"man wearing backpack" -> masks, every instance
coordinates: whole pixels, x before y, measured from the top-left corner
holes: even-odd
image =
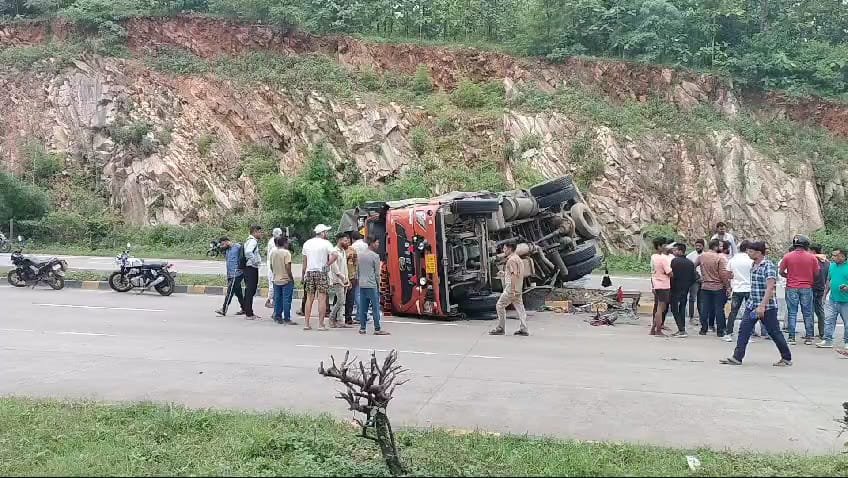
[[[258,225],[252,225],[250,228],[250,234],[244,243],[242,257],[240,264],[244,276],[245,288],[243,308],[247,320],[253,320],[261,317],[254,314],[253,307],[253,300],[257,290],[259,279],[259,269],[262,263],[259,248],[259,240],[261,240],[263,233],[262,227]]]
[[[240,309],[235,315],[244,315],[243,306],[244,301],[242,287],[243,274],[240,265],[240,258],[243,257],[242,252],[242,245],[238,243],[232,243],[228,237],[223,237],[219,239],[219,244],[226,254],[226,265],[228,286],[226,292],[224,303],[222,308],[215,312],[220,316],[225,316],[233,297],[237,297]]]

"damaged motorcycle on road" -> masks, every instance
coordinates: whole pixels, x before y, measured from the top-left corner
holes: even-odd
[[[172,270],[173,265],[166,262],[148,262],[130,256],[130,244],[127,244],[127,248],[123,253],[116,257],[116,263],[119,269],[110,275],[108,281],[111,288],[118,292],[127,292],[133,289],[140,289],[141,293],[152,288],[156,290],[161,296],[168,296],[174,293],[176,272]]]

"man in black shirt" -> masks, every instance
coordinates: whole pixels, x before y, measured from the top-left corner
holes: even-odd
[[[685,317],[686,305],[688,302],[688,295],[690,288],[696,281],[696,275],[695,266],[692,261],[686,258],[686,245],[681,243],[676,243],[673,250],[674,258],[671,263],[672,275],[671,294],[671,309],[679,331],[671,335],[674,337],[683,338],[688,336],[685,330]]]

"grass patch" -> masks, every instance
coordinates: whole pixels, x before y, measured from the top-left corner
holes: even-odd
[[[70,42],[51,42],[43,44],[30,46],[13,46],[0,49],[0,66],[11,67],[23,71],[31,70],[51,73],[55,73],[70,65],[74,59],[79,59],[85,50],[81,45]]]
[[[355,437],[356,432],[348,425],[325,416],[306,416],[282,412],[258,414],[227,411],[196,410],[151,404],[105,405],[88,402],[65,402],[4,398],[0,400],[0,472],[4,475],[153,475],[176,476],[192,475],[305,476],[383,476],[387,474],[375,444]],[[703,464],[697,476],[845,476],[848,471],[848,455],[814,457],[810,456],[715,452],[707,449],[686,450],[613,443],[593,443],[471,433],[463,435],[438,430],[430,431],[400,431],[397,436],[402,458],[415,476],[529,476],[690,476],[684,455],[697,455]]]
[[[636,255],[625,255],[605,254],[606,265],[611,274],[638,275],[650,275],[650,253],[644,253],[641,259]],[[605,266],[601,266],[595,271],[603,272]]]

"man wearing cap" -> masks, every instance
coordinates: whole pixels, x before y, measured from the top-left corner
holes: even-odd
[[[338,254],[334,252],[334,246],[326,239],[331,228],[323,224],[319,224],[314,229],[315,236],[304,243],[302,250],[303,261],[302,268],[303,287],[306,298],[305,313],[305,325],[304,330],[312,330],[310,322],[313,303],[317,298],[319,310],[319,330],[328,330],[324,323],[327,313],[327,294],[329,289],[328,278],[329,267],[338,259]]]
[[[796,324],[799,305],[803,316],[805,331],[804,340],[806,345],[811,345],[814,332],[813,303],[813,287],[820,270],[819,262],[814,255],[809,252],[810,241],[808,237],[803,235],[796,235],[793,239],[793,250],[783,256],[780,269],[780,275],[787,278],[787,283],[785,294],[788,311],[788,343],[793,346],[796,342]]]
[[[745,313],[739,326],[737,341],[733,355],[725,359],[720,359],[720,363],[728,365],[741,365],[744,358],[750,337],[757,321],[761,321],[763,327],[767,332],[780,352],[781,359],[772,365],[779,367],[792,366],[792,359],[791,352],[781,331],[778,319],[778,307],[776,297],[777,272],[774,263],[765,256],[766,244],[761,241],[750,243],[746,251],[753,262],[751,270],[751,289]]]

